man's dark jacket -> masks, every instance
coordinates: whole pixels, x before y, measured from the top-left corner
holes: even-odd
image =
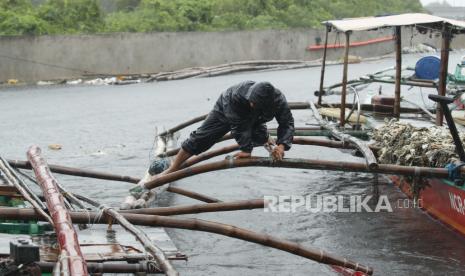
[[[279,125],[277,132],[277,144],[284,144],[285,150],[289,150],[292,144],[294,129],[294,120],[285,97],[279,90],[273,88],[272,97],[263,100],[263,102],[255,103],[256,108],[251,108],[249,100],[250,96],[249,88],[256,83],[252,81],[247,81],[231,87],[221,94],[215,105],[213,110],[223,122],[229,124],[231,129],[231,133],[240,146],[240,150],[247,152],[251,152],[253,148],[252,132],[255,128],[260,127],[265,123],[270,121],[275,117]]]

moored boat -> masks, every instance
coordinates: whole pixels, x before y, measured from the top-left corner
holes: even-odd
[[[414,199],[410,204],[414,207],[418,207],[425,211],[431,216],[462,235],[465,235],[465,190],[463,186],[460,186],[447,179],[425,179],[425,187],[420,190],[417,196],[415,196],[412,191],[413,181],[399,176],[390,176],[391,182],[412,199]]]
[[[330,87],[326,90],[323,85],[325,70],[325,53],[323,59],[320,90],[315,93],[319,96],[318,104],[322,104],[322,98],[325,94],[329,95],[334,93],[327,93],[336,87],[341,87],[340,126],[342,128],[351,121],[346,118],[345,99],[347,94],[353,90],[360,93],[363,88],[356,88],[372,83],[393,84],[395,90],[391,98],[393,102],[388,105],[393,109],[381,115],[401,119],[401,103],[403,99],[401,95],[401,87],[405,86],[437,89],[440,96],[454,95],[456,100],[452,110],[461,104],[462,86],[462,64],[458,64],[454,75],[448,73],[450,43],[453,37],[465,32],[465,22],[447,19],[424,14],[403,14],[399,15],[333,20],[323,22],[328,31],[332,29],[346,35],[346,60],[344,68],[342,83]],[[465,236],[465,190],[463,186],[463,176],[459,174],[459,179],[451,178],[423,178],[419,180],[414,177],[406,177],[398,175],[390,176],[391,181],[410,197],[414,199],[413,203],[441,222]],[[386,75],[386,70],[382,70],[374,74],[350,81],[347,80],[347,57],[349,53],[349,39],[352,32],[376,30],[390,28],[394,31],[396,58],[396,65],[388,70],[394,70],[395,75]],[[410,27],[415,28],[421,33],[441,33],[442,40],[441,58],[433,57],[422,60],[428,64],[423,67],[423,75],[432,76],[419,78],[417,73],[410,77],[405,77],[404,68],[402,68],[401,33],[403,27]],[[424,107],[422,113],[426,114],[427,120],[432,120],[439,126],[443,125],[445,106],[439,104],[435,111]],[[456,109],[451,116],[457,123],[462,124],[463,111]],[[458,151],[462,148],[461,143],[455,140],[455,145]],[[433,125],[421,120],[417,123],[422,126]],[[418,181],[422,182],[421,189],[416,186]],[[449,123],[451,129],[456,128]],[[372,100],[373,105],[378,104]],[[419,105],[415,103],[409,102],[410,104]],[[416,121],[410,121],[413,125]]]

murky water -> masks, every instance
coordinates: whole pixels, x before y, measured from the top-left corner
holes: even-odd
[[[141,177],[149,162],[149,152],[152,147],[155,127],[169,127],[192,117],[208,112],[219,94],[229,86],[246,79],[271,81],[285,93],[289,101],[313,100],[313,91],[318,88],[319,68],[297,70],[242,74],[206,79],[197,79],[125,86],[69,87],[60,86],[5,89],[0,91],[1,126],[0,131],[0,154],[7,158],[25,160],[28,146],[36,144],[41,147],[49,163],[87,168]],[[222,222],[296,241],[304,245],[318,247],[374,267],[377,275],[465,275],[465,240],[415,208],[394,208],[393,213],[312,213],[302,210],[295,213],[265,213],[261,210],[203,214],[190,216],[209,220]],[[312,171],[292,169],[243,168],[234,170],[209,173],[178,181],[179,186],[225,200],[236,200],[260,198],[266,195],[371,195],[373,188],[373,177],[365,174]],[[170,234],[181,251],[189,256],[189,261],[175,263],[182,275],[335,275],[329,267],[286,253],[226,237],[206,233],[181,230],[170,230]],[[132,184],[69,177],[57,175],[60,182],[71,190],[80,192],[102,202],[118,206]],[[359,161],[361,160],[339,150],[305,146],[294,146],[287,156],[331,160]],[[393,65],[393,60],[386,60],[350,65],[350,77],[354,77]],[[387,195],[393,205],[405,196],[381,178],[379,186],[380,194]],[[341,66],[329,66],[325,83],[339,82],[342,70]],[[166,194],[162,202],[166,205],[190,204],[196,201]],[[303,126],[311,121],[311,111],[295,111],[296,125]],[[419,91],[405,88],[402,95],[419,100]],[[59,151],[48,150],[47,146],[53,143],[63,144],[63,149]],[[418,56],[404,56],[404,63],[414,63]],[[464,53],[453,53],[451,65]],[[182,131],[181,139],[185,138],[194,127]],[[255,150],[256,155],[265,155],[264,150]],[[391,86],[386,86],[385,91],[392,91]],[[370,90],[377,91],[376,85]]]

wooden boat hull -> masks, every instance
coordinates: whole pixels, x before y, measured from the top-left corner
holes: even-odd
[[[458,186],[446,179],[427,179],[428,186],[421,190],[418,200],[418,206],[429,214],[460,234],[465,236],[465,190],[462,186]],[[395,185],[399,187],[402,191],[410,197],[412,197],[412,193],[408,181],[401,177],[397,176],[390,176],[391,179]]]

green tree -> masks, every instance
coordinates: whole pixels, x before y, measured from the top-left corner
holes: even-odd
[[[97,0],[48,0],[47,2],[39,7],[38,16],[49,24],[48,32],[53,34],[58,33],[95,33],[102,29],[104,23],[100,9]]]
[[[0,0],[0,34],[7,35],[36,34],[68,34],[110,32],[143,32],[166,31],[205,31],[300,28],[321,27],[321,21],[338,18],[423,11],[419,0],[110,0],[69,0],[34,0],[34,4],[29,0]],[[108,14],[103,14],[100,9],[100,5],[107,7]]]
[[[37,17],[34,11],[31,1],[27,0],[0,0],[0,35],[34,35],[43,34],[47,33],[47,25],[44,21]]]

